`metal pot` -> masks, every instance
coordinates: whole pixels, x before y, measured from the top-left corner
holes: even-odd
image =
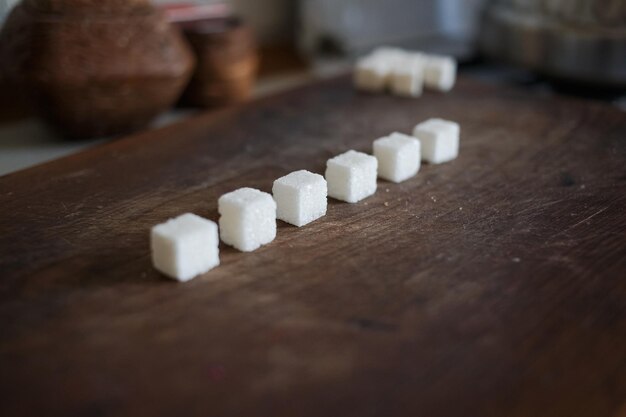
[[[614,87],[626,87],[626,0],[494,0],[487,9],[481,37],[481,48],[487,55],[509,61],[561,80],[596,84]]]

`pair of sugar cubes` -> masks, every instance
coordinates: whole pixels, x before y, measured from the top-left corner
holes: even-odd
[[[272,191],[273,195],[251,188],[242,188],[223,195],[218,199],[219,225],[222,240],[227,244],[245,252],[253,251],[264,245],[273,241],[276,235],[276,220],[279,219],[296,226],[301,227],[325,215],[327,210],[327,181],[320,175],[303,170],[293,172],[274,181]]]
[[[383,47],[377,49],[367,56],[358,60],[355,67],[354,82],[357,89],[372,92],[380,92],[388,90],[399,96],[416,97],[421,95],[424,87],[440,91],[449,91],[453,88],[456,78],[456,69],[457,65],[455,59],[449,56],[431,55],[418,52],[411,52],[396,48]]]
[[[219,227],[222,240],[227,244],[245,252],[253,251],[264,245],[273,241],[276,236],[276,220],[279,219],[299,227],[307,224],[325,215],[327,210],[327,181],[320,175],[303,170],[293,172],[274,181],[272,195],[252,188],[242,188],[223,195],[218,199]]]
[[[222,241],[242,251],[252,251],[275,239],[277,218],[297,226],[303,226],[325,215],[327,208],[327,195],[346,202],[355,203],[375,193],[377,188],[377,176],[393,182],[401,182],[417,174],[422,159],[435,164],[453,160],[458,155],[460,128],[456,123],[438,119],[431,119],[416,126],[412,137],[397,132],[373,142],[373,156],[352,150],[327,160],[326,178],[304,170],[293,172],[276,180],[273,185],[273,196],[252,188],[242,188],[221,196],[218,201],[218,210],[220,214],[219,227]],[[193,214],[188,213],[154,227],[151,234],[151,244],[153,264],[161,272],[180,281],[186,281],[219,265],[219,241],[217,224]]]

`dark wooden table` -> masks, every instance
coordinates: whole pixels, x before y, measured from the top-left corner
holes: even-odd
[[[0,415],[5,416],[543,416],[626,416],[626,113],[600,103],[539,96],[519,89],[489,86],[464,78],[450,95],[428,93],[418,100],[355,93],[344,77],[232,109],[205,115],[164,129],[142,133],[64,159],[0,178]],[[151,268],[147,236],[150,226],[187,211],[217,220],[216,201],[221,194],[246,185],[269,191],[274,179],[299,168],[323,173],[326,159],[350,148],[369,152],[372,140],[396,130],[407,132],[419,121],[435,116],[457,120],[462,126],[461,155],[454,163],[423,167],[417,177],[399,185],[380,181],[377,195],[354,205],[330,201],[328,216],[301,229],[280,223],[276,241],[248,255],[223,246],[220,267],[184,285],[167,280]]]

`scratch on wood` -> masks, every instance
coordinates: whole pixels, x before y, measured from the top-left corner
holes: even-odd
[[[570,226],[554,235],[552,238],[554,238],[566,233],[582,224],[587,222],[593,218],[607,210],[610,206],[606,206],[608,207],[601,208],[601,209],[582,220],[578,222],[571,226]]]
[[[546,208],[556,204],[558,204],[563,202],[567,199],[559,199],[557,200],[538,205],[534,205],[521,210],[516,212],[517,215],[525,214],[527,212],[531,211],[536,212],[537,210]],[[531,198],[530,200],[526,200],[529,201],[533,201]]]

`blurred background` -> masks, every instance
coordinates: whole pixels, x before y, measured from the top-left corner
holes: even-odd
[[[548,94],[570,94],[586,100],[600,100],[626,109],[626,0],[211,0],[191,2],[171,0],[0,0],[0,175],[78,151],[138,130],[166,125],[199,112],[235,105],[318,79],[348,73],[355,58],[382,44],[456,56],[460,64],[460,74],[489,82],[517,85],[537,91],[538,97]]]

